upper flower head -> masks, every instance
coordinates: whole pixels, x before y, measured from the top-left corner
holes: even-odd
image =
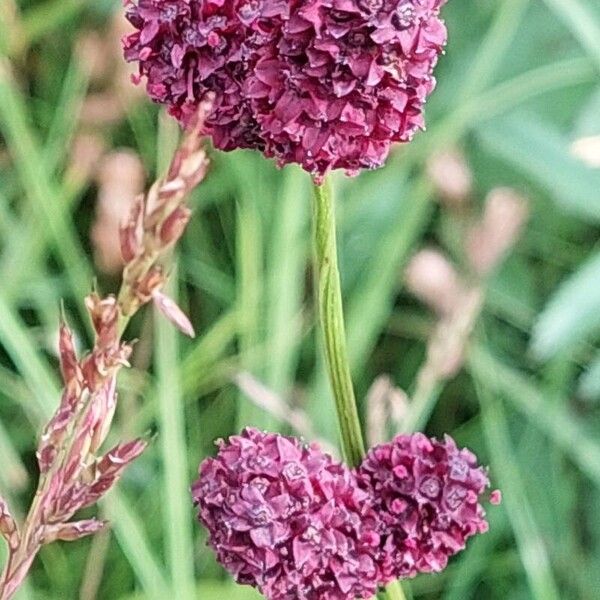
[[[467,537],[488,530],[484,511],[478,500],[489,484],[486,471],[477,465],[475,456],[466,449],[459,450],[448,435],[442,443],[418,433],[411,435],[399,435],[392,442],[372,448],[359,468],[359,480],[372,495],[375,509],[381,521],[381,547],[380,566],[386,581],[400,577],[411,577],[420,572],[441,571],[447,564],[448,558],[464,548]]]
[[[184,122],[209,90],[216,94],[213,109],[206,127],[219,149],[255,148],[276,159],[280,165],[297,162],[319,179],[331,169],[342,168],[352,174],[363,168],[381,167],[393,141],[407,142],[423,124],[422,105],[436,83],[431,73],[446,40],[446,29],[438,17],[443,0],[231,0],[140,0],[129,7],[128,18],[137,31],[123,39],[126,59],[139,62],[139,73],[147,79],[147,91],[153,100],[168,105],[171,113]]]
[[[220,562],[239,582],[256,586],[269,600],[347,600],[371,597],[375,592],[379,574],[373,557],[380,541],[374,530],[375,515],[371,512],[368,494],[360,490],[351,471],[315,447],[302,445],[296,439],[248,428],[239,435],[220,443],[217,457],[204,460],[200,467],[200,477],[193,487],[193,498],[199,509],[199,518],[209,531],[209,543],[214,549]]]

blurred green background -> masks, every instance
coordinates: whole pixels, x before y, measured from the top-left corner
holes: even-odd
[[[492,189],[508,185],[528,201],[530,215],[522,235],[503,262],[481,285],[485,300],[458,373],[433,385],[427,399],[437,402],[425,429],[432,436],[449,432],[491,466],[493,485],[503,490],[504,504],[489,510],[491,532],[472,541],[443,574],[419,577],[410,584],[413,597],[432,599],[600,599],[600,227],[600,5],[597,0],[450,0],[444,11],[451,38],[437,70],[438,87],[427,105],[428,128],[409,146],[396,148],[384,169],[352,179],[336,176],[341,265],[352,368],[364,422],[391,435],[400,425],[378,413],[389,395],[398,413],[403,407],[400,392],[380,394],[383,375],[411,395],[436,323],[435,313],[406,288],[404,275],[409,259],[424,246],[441,249],[467,281],[469,269],[462,242]],[[201,459],[212,452],[213,440],[249,424],[291,432],[281,418],[300,420],[299,429],[335,446],[338,433],[316,334],[310,263],[310,183],[307,175],[292,167],[280,171],[256,153],[212,153],[212,171],[193,196],[194,218],[179,249],[171,290],[194,321],[198,337],[187,341],[147,308],[134,322],[129,336],[138,338],[132,369],[123,374],[114,439],[155,430],[157,439],[98,510],[113,522],[109,533],[71,544],[53,544],[42,552],[19,599],[250,599],[257,595],[228,581],[205,545],[205,534],[195,522],[187,491]],[[132,195],[164,168],[176,141],[178,130],[128,82],[128,71],[120,59],[121,3],[113,0],[0,0],[0,491],[20,515],[26,509],[36,484],[35,440],[60,396],[55,346],[61,298],[83,349],[91,345],[82,302],[95,276],[102,291],[116,290],[115,227]],[[461,197],[449,202],[449,184],[464,181]],[[448,159],[462,155],[465,166]]]

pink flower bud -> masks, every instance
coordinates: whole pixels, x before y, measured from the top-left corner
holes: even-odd
[[[92,293],[85,299],[85,303],[91,318],[94,329],[98,337],[101,346],[106,346],[115,342],[118,340],[118,320],[119,314],[117,301],[115,297],[111,295],[101,299],[98,294]]]
[[[237,581],[257,588],[270,600],[281,600],[300,597],[310,600],[350,600],[373,597],[378,581],[378,570],[374,557],[378,537],[374,529],[376,516],[370,508],[369,495],[358,488],[354,475],[346,466],[335,462],[315,445],[307,446],[292,438],[248,428],[239,435],[220,443],[217,457],[206,459],[200,466],[200,477],[191,490],[199,511],[199,519],[209,530],[209,545],[216,551],[218,559]]]
[[[406,278],[407,286],[413,294],[441,315],[446,315],[452,312],[462,294],[463,287],[456,270],[445,255],[434,249],[425,249],[417,253],[411,260],[406,270]]]
[[[155,265],[139,280],[135,282],[135,294],[140,302],[145,303],[151,300],[155,291],[160,289],[166,283],[166,278],[161,267],[159,265]]]
[[[451,207],[458,208],[466,203],[472,190],[473,180],[472,173],[464,157],[460,152],[450,149],[433,155],[428,162],[428,173],[433,184],[442,201]]]
[[[59,354],[61,371],[65,385],[69,387],[73,382],[81,379],[81,372],[75,351],[75,347],[73,335],[71,331],[64,322],[61,322],[59,332]]]
[[[147,441],[138,438],[128,442],[117,445],[96,462],[94,469],[93,480],[87,487],[81,504],[81,508],[94,504],[118,481],[126,467],[138,457],[144,451],[147,446]]]
[[[466,244],[467,254],[476,273],[484,277],[492,272],[504,257],[506,253],[517,241],[526,222],[529,211],[526,200],[514,190],[509,188],[496,188],[489,193],[481,220],[471,231]]]

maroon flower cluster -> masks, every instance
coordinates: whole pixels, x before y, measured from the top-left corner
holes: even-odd
[[[331,169],[342,168],[352,175],[362,168],[381,167],[393,142],[407,142],[423,124],[423,104],[436,83],[431,74],[446,40],[446,30],[438,15],[443,0],[202,0],[125,0],[130,4],[127,17],[137,31],[124,38],[125,59],[139,63],[139,76],[147,79],[147,91],[154,101],[168,105],[171,114],[184,123],[209,91],[216,97],[206,130],[220,149],[255,148],[276,159],[278,164],[299,163],[318,180]]]
[[[419,433],[411,435],[399,435],[392,442],[372,448],[357,471],[361,486],[370,491],[381,525],[381,553],[379,564],[385,581],[401,578],[412,577],[421,572],[436,572],[445,569],[449,557],[464,549],[467,537],[487,531],[488,525],[479,498],[489,485],[486,471],[477,465],[476,457],[467,449],[460,450],[448,435],[442,443]]]
[[[375,593],[379,575],[374,557],[379,545],[379,538],[374,532],[375,516],[368,501],[368,494],[360,489],[352,472],[313,446],[304,446],[295,439],[247,428],[240,436],[231,437],[227,443],[221,442],[217,458],[204,460],[200,469],[200,478],[193,488],[193,496],[200,509],[199,517],[210,533],[209,542],[216,552],[219,560],[238,581],[256,587],[270,600],[350,600],[354,598],[370,598]]]
[[[373,597],[377,587],[397,578],[443,569],[449,557],[464,547],[466,538],[488,528],[478,499],[489,484],[485,472],[475,465],[475,457],[467,450],[458,450],[450,437],[443,444],[419,434],[397,437],[393,442],[374,448],[355,472],[336,462],[314,445],[306,446],[291,438],[247,428],[240,434],[220,443],[217,457],[207,459],[200,465],[200,477],[193,487],[193,498],[199,509],[199,518],[209,531],[209,541],[221,563],[239,582],[257,587],[269,600],[348,600]]]

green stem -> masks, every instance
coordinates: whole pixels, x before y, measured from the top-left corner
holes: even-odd
[[[347,354],[340,277],[337,260],[337,250],[334,200],[331,187],[327,181],[322,185],[314,185],[314,209],[313,213],[315,256],[320,324],[322,329],[328,373],[334,397],[341,438],[342,448],[345,459],[353,467],[359,466],[365,454],[365,448],[356,403]],[[386,597],[390,600],[406,600],[400,583],[396,581],[386,586]]]
[[[365,454],[365,448],[362,436],[347,354],[339,270],[338,271],[334,202],[330,185],[326,181],[323,185],[314,187],[314,236],[319,313],[329,377],[335,402],[340,431],[343,454],[347,462],[353,467],[359,465]]]

